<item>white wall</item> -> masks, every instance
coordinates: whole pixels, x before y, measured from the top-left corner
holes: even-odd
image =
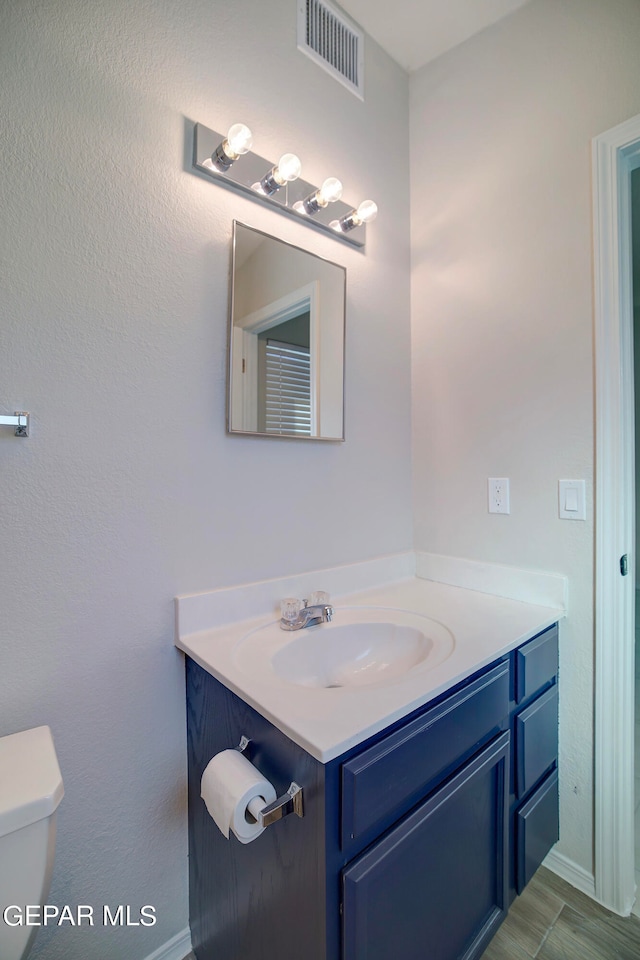
[[[640,4],[632,0],[533,0],[529,4],[416,74],[411,81],[412,271],[412,323],[416,547],[420,549],[565,574],[570,578],[570,613],[561,634],[561,853],[592,872],[593,580],[593,327],[590,139],[640,111]],[[557,479],[583,477],[588,481],[588,521],[571,522],[558,520]],[[511,478],[511,516],[487,514],[487,480],[489,476]]]
[[[172,648],[174,595],[402,551],[411,546],[409,342],[408,133],[407,77],[374,44],[368,43],[364,104],[296,50],[296,2],[138,0],[6,0],[0,7],[0,81],[3,131],[0,140],[0,411],[31,410],[32,437],[22,441],[1,430],[0,557],[0,735],[45,722],[51,725],[65,782],[51,902],[63,904],[153,904],[159,924],[146,930],[52,929],[40,932],[33,957],[49,960],[139,960],[184,928],[187,923],[184,694],[181,656]],[[225,358],[232,219],[237,218],[347,266],[347,443],[331,445],[225,436]],[[343,179],[347,201],[375,197],[381,210],[364,254],[190,173],[190,129],[195,120],[222,131],[239,119],[254,129],[256,151],[274,159],[290,148],[301,154],[305,179],[318,183],[331,174]]]

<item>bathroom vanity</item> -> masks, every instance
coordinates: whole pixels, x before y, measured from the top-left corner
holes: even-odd
[[[509,909],[558,837],[557,724],[558,629],[550,610],[438,585],[413,583],[359,598],[368,609],[400,612],[428,608],[442,627],[447,603],[453,646],[443,658],[444,635],[434,645],[432,655],[394,679],[362,688],[305,687],[286,681],[275,683],[268,670],[249,682],[242,658],[242,639],[256,636],[256,625],[201,631],[178,641],[186,658],[189,782],[190,914],[193,947],[197,960],[298,960],[388,960],[395,955],[412,960],[470,960],[481,955]],[[243,736],[251,741],[245,755],[282,795],[293,780],[304,788],[304,817],[287,816],[247,845],[221,835],[200,797],[200,777],[213,754],[238,745]],[[310,629],[321,639],[324,624]],[[345,607],[344,618],[359,605]]]

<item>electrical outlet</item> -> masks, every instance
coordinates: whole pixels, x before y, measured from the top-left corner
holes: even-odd
[[[509,478],[488,478],[488,510],[491,513],[504,514],[510,514],[510,508]]]

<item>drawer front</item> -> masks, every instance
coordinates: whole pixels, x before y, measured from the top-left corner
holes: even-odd
[[[515,721],[515,742],[516,796],[521,799],[557,761],[558,743],[558,688],[555,684],[518,715]]]
[[[554,626],[537,637],[522,646],[516,653],[515,663],[516,681],[516,702],[521,703],[552,682],[557,674],[558,664],[558,626]]]
[[[424,714],[343,765],[342,770],[342,848],[364,836],[374,825],[382,829],[405,812],[425,795],[427,788],[434,787],[460,763],[507,725],[509,702],[509,664],[504,661]]]
[[[516,814],[516,888],[518,893],[522,892],[559,836],[558,774],[555,769]]]

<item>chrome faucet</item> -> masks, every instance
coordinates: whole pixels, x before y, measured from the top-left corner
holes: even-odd
[[[334,613],[333,607],[329,602],[329,595],[323,591],[316,591],[310,595],[309,600],[302,600],[295,598],[287,598],[281,601],[281,613],[280,628],[287,631],[293,631],[331,621]]]

